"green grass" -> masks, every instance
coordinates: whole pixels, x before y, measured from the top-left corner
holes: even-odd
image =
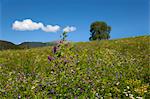
[[[138,97],[143,97],[143,99],[150,99],[150,56],[150,36],[142,36],[138,37],[113,40],[105,40],[101,41],[85,42],[73,43],[73,48],[68,50],[66,45],[66,49],[62,50],[63,54],[63,57],[55,57],[55,59],[49,62],[47,58],[49,56],[55,56],[52,52],[52,47],[35,48],[31,49],[21,50],[12,50],[0,51],[0,99],[22,98],[25,99],[46,99],[51,98],[56,99],[65,99],[76,98],[81,99],[88,98],[92,99],[99,98],[109,99],[120,98],[126,99],[133,98],[138,99]]]

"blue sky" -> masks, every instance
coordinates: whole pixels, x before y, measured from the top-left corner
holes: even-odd
[[[128,37],[141,35],[145,35],[149,33],[150,33],[150,29],[149,22],[150,24],[149,15],[150,10],[149,6],[150,6],[149,0],[0,0],[0,30],[0,39],[10,41],[17,44],[26,41],[36,41],[47,42],[57,40],[59,39],[63,29],[67,26],[71,26],[76,27],[76,30],[68,34],[68,40],[75,41],[88,41],[90,34],[89,29],[90,31],[90,24],[95,21],[105,21],[109,25],[112,27],[111,35],[111,39]],[[12,25],[15,21],[19,21],[20,22],[27,19],[31,19],[34,22],[40,22],[46,26],[47,25],[52,25],[52,26],[56,25],[60,26],[60,30],[55,33],[51,32],[46,32],[41,29],[34,30],[30,31],[21,31],[12,29]]]

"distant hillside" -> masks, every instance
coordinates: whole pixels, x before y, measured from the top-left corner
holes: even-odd
[[[6,41],[0,40],[0,50],[11,49],[18,49],[18,46],[10,42]]]
[[[56,45],[56,43],[57,41],[43,43],[41,42],[24,42],[18,45],[17,45],[13,43],[8,41],[0,40],[0,50],[14,49],[20,49],[33,48],[40,47],[51,46]]]
[[[30,48],[41,47],[46,46],[46,43],[38,42],[24,42],[18,45],[19,46],[24,46],[28,48]]]
[[[56,42],[48,42],[44,43],[40,42],[24,42],[18,45],[19,46],[29,48],[43,47],[47,46],[51,46],[56,45]]]

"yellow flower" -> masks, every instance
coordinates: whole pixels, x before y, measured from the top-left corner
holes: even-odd
[[[135,92],[140,93],[138,94],[143,94],[147,92],[147,87],[148,89],[149,85],[144,85],[138,88],[135,88]]]

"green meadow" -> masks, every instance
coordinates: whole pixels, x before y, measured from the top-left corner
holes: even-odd
[[[52,46],[39,48],[35,48],[20,50],[6,50],[0,51],[0,99],[63,99],[124,99],[150,99],[150,36],[140,36],[136,37],[127,38],[112,40],[106,40],[86,42],[70,43],[63,45],[62,49],[57,51],[60,52],[54,55]],[[48,59],[48,55],[53,58],[50,60]]]

